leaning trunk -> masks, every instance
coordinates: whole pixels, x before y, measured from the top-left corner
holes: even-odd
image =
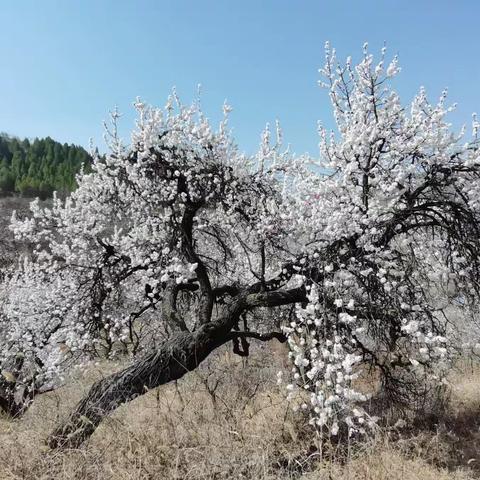
[[[87,395],[79,403],[66,422],[57,428],[48,439],[48,443],[51,448],[75,448],[79,446],[93,433],[104,417],[124,403],[128,402],[154,388],[180,378],[186,373],[194,369],[215,349],[229,340],[228,334],[230,329],[229,322],[208,323],[194,332],[180,332],[168,340],[155,352],[149,355],[125,369],[106,378],[94,384]]]

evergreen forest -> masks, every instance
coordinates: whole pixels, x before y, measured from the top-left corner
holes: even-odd
[[[55,190],[63,196],[76,188],[76,181],[75,177],[83,165],[87,171],[90,167],[92,158],[83,147],[66,143],[62,144],[48,137],[42,139],[36,138],[32,140],[19,138],[1,133],[0,138],[0,196],[19,195],[26,197],[34,197],[38,196],[43,199],[50,197]]]

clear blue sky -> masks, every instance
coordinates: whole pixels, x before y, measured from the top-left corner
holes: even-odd
[[[404,101],[408,101],[420,85],[425,85],[431,97],[436,99],[444,87],[449,87],[450,99],[460,104],[452,119],[456,125],[470,121],[472,111],[480,111],[480,2],[476,0],[340,0],[260,0],[2,0],[0,7],[0,130],[23,137],[50,136],[58,140],[87,145],[90,137],[102,146],[102,121],[115,104],[123,111],[122,132],[126,138],[133,121],[131,104],[137,95],[151,103],[162,105],[174,84],[182,100],[191,101],[199,82],[203,87],[202,103],[207,114],[217,120],[225,97],[234,108],[231,123],[240,147],[250,153],[258,145],[260,132],[266,122],[281,121],[286,139],[297,153],[317,153],[316,123],[319,119],[330,126],[331,114],[326,93],[317,87],[318,69],[322,64],[324,42],[329,39],[342,57],[360,55],[363,42],[368,40],[371,51],[378,51],[385,40],[390,53],[398,53],[403,70],[397,83]]]

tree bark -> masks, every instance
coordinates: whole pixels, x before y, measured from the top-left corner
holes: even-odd
[[[87,395],[81,400],[66,422],[58,427],[51,435],[48,440],[48,445],[52,448],[77,448],[93,433],[104,417],[122,404],[130,401],[154,388],[180,378],[188,372],[194,369],[214,350],[231,339],[229,335],[229,321],[205,324],[194,332],[179,332],[166,341],[158,350],[123,370],[107,377],[94,384]]]

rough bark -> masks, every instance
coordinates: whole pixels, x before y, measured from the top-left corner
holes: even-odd
[[[79,446],[93,433],[104,417],[122,404],[130,401],[154,388],[180,378],[188,372],[194,369],[215,349],[230,339],[224,325],[220,324],[208,324],[193,332],[179,332],[166,341],[157,351],[149,355],[125,369],[101,380],[94,384],[87,395],[83,398],[65,423],[57,428],[48,439],[48,443],[51,448],[75,448]]]

